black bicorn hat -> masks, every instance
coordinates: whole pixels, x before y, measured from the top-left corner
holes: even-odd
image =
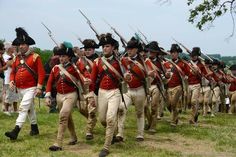
[[[151,41],[150,43],[145,46],[145,50],[152,52],[156,52],[158,54],[163,55],[167,54],[164,52],[164,49],[160,47],[159,46],[157,41]]]
[[[143,48],[143,47],[139,40],[134,37],[132,37],[128,42],[126,47],[127,49],[132,48],[136,48],[140,50],[140,52]]]
[[[205,58],[207,59],[204,59],[205,64],[210,65],[211,65],[213,61],[209,59]]]
[[[183,51],[178,44],[173,44],[172,43],[171,48],[169,51],[170,53],[175,52],[182,53]]]
[[[95,49],[99,48],[99,45],[92,39],[86,39],[81,43],[85,46],[80,48],[82,49],[83,47],[84,49],[91,48]]]
[[[218,59],[213,59],[212,64],[212,65],[216,65],[220,66],[221,63],[220,62]]]
[[[60,47],[57,52],[57,55],[66,55],[70,57],[75,57],[75,54],[74,53],[72,44],[68,42],[63,42],[60,46]]]
[[[99,44],[97,45],[102,46],[103,46],[107,44],[112,44],[110,45],[115,46],[117,41],[113,38],[111,33],[106,33],[108,34],[101,34],[99,38]]]
[[[201,51],[200,47],[193,47],[192,51],[191,52],[190,56],[201,56]]]
[[[235,69],[236,71],[236,64],[232,64],[234,65],[231,65],[229,69],[234,71]]]
[[[17,46],[19,46],[21,44],[34,45],[35,43],[35,42],[22,27],[19,27],[15,29],[16,33],[16,40],[15,38],[12,44],[12,45]]]

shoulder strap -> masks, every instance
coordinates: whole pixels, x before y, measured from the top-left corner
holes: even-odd
[[[107,68],[114,72],[116,76],[120,79],[124,80],[124,79],[116,69],[108,62],[107,61],[103,56],[102,58],[101,58],[103,63],[107,66]]]
[[[70,79],[74,84],[81,92],[82,93],[83,93],[83,89],[80,81],[77,80],[73,75],[69,74],[69,73],[65,68],[64,69],[61,64],[55,66],[58,66],[62,73],[64,73],[67,77],[71,78]]]

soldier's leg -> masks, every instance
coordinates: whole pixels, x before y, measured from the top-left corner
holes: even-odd
[[[214,117],[219,108],[217,107],[219,107],[220,99],[220,88],[218,87],[216,87],[212,90],[214,90],[212,101],[212,107],[211,116]]]
[[[169,96],[168,94],[170,105],[171,103],[172,117],[171,124],[172,126],[176,126],[178,122],[178,113],[179,115],[178,105],[179,105],[182,94],[182,87],[180,86],[176,86],[178,87],[170,88],[168,91]]]
[[[30,116],[32,119],[32,123],[33,121],[36,125],[36,117],[35,110],[33,108],[33,103],[35,91],[36,87],[32,87],[32,88],[20,90],[19,93],[20,91],[23,97],[19,107],[19,114],[17,119],[16,120],[16,126],[17,124],[20,128],[22,127],[24,122],[25,122],[27,115],[28,117],[28,112],[30,112]],[[31,108],[32,112],[30,110]]]
[[[236,91],[235,91],[231,93],[231,100],[230,98],[231,102],[230,105],[231,103],[230,110],[230,114],[235,113],[236,113]]]
[[[98,118],[102,125],[105,127],[107,126],[106,119],[107,110],[108,106],[108,99],[106,95],[106,90],[100,89],[99,88],[98,99]]]
[[[121,99],[121,97],[119,89],[115,89],[115,90],[110,91],[107,93],[106,93],[108,100],[107,105],[106,122],[107,123],[105,139],[104,147],[103,147],[104,149],[109,150],[114,133],[115,128],[117,121],[117,114]]]
[[[66,128],[70,126],[68,126],[69,117],[76,101],[78,96],[76,92],[72,92],[74,93],[65,94],[65,95],[58,94],[57,97],[59,103],[62,102],[62,106],[59,115],[59,124],[57,137],[57,141],[56,146],[62,147],[64,135]]]
[[[72,113],[69,115],[68,122],[68,129],[70,133],[70,137],[71,139],[69,143],[69,145],[73,145],[76,144],[77,140],[77,136],[75,130],[75,128],[73,120]]]
[[[125,103],[121,101],[120,106],[119,104],[118,115],[118,121],[117,125],[118,129],[118,134],[116,136],[120,138],[120,136],[123,140],[124,136],[124,124],[126,119],[126,115],[128,111],[128,108],[131,104],[132,103],[130,90],[127,91],[129,92],[123,95],[124,97]]]
[[[140,88],[135,91],[135,94],[136,92],[134,99],[134,103],[136,112],[137,120],[138,133],[136,137],[137,141],[143,141],[144,139],[144,107],[146,102],[146,98],[144,88]]]
[[[191,123],[189,124],[193,124],[197,123],[198,119],[198,115],[199,103],[198,98],[199,100],[200,90],[200,85],[193,85],[192,88],[191,104],[192,110],[191,117],[189,122]]]
[[[96,124],[97,120],[96,115],[97,110],[97,106],[93,93],[90,98],[89,96],[87,99],[88,103],[88,117],[86,131],[86,136],[88,140],[93,138],[93,130]]]
[[[210,87],[206,87],[204,88],[203,103],[203,116],[206,116],[208,111],[210,101],[211,97],[211,92]]]
[[[28,114],[28,112],[30,109],[31,105],[33,101],[34,96],[36,87],[32,87],[32,88],[18,90],[22,98],[22,100],[20,104],[19,110],[19,114],[16,120],[16,124],[15,128],[11,131],[6,132],[5,135],[6,136],[13,140],[17,139],[18,135],[18,134],[24,123]]]
[[[160,92],[156,86],[155,87],[151,87],[151,90],[150,91],[152,99],[151,104],[151,123],[149,131],[155,133],[156,131],[157,118],[158,112],[158,106],[160,106],[160,98],[159,100],[160,96]]]

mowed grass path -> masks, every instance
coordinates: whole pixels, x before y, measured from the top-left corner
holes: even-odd
[[[125,127],[125,141],[124,143],[112,145],[110,150],[111,154],[108,156],[119,157],[125,157],[129,156],[136,157],[178,157],[182,156],[191,157],[209,157],[236,156],[236,115],[218,114],[217,117],[200,117],[198,126],[193,126],[188,124],[188,114],[184,113],[180,115],[180,124],[175,128],[170,127],[169,122],[170,118],[168,112],[165,112],[165,117],[160,121],[158,121],[157,132],[155,135],[151,135],[145,132],[145,142],[138,143],[135,141],[136,131],[136,122],[134,109],[132,106],[129,110]],[[5,131],[11,130],[14,127],[17,114],[15,114],[10,117],[0,112],[0,157],[80,157],[94,157],[98,156],[99,152],[103,147],[105,130],[98,121],[95,130],[95,139],[91,141],[85,141],[85,118],[80,114],[76,108],[73,110],[73,117],[79,142],[73,146],[68,146],[69,137],[68,130],[66,133],[64,143],[63,151],[55,152],[49,152],[48,147],[54,143],[56,138],[58,123],[58,114],[48,114],[48,108],[43,105],[44,100],[41,100],[41,107],[39,108],[37,100],[36,101],[36,105],[40,135],[33,137],[29,136],[30,126],[28,120],[25,124],[19,135],[18,140],[14,141],[11,141],[4,136]]]

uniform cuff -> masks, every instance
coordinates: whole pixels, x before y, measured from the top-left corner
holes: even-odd
[[[37,89],[42,89],[42,85],[38,84],[37,85]]]
[[[47,92],[45,95],[45,97],[51,97],[51,92]]]

